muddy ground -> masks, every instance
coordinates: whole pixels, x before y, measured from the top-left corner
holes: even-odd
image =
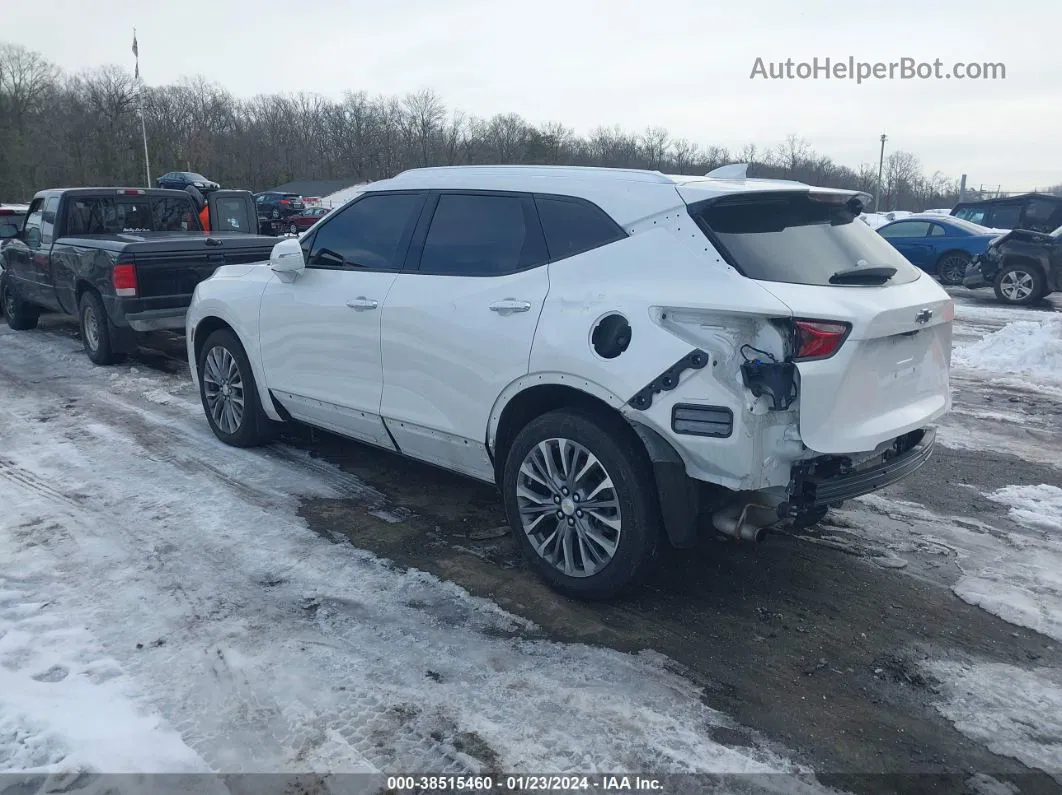
[[[335,543],[357,545],[403,565],[429,571],[534,622],[546,637],[628,650],[652,649],[668,656],[703,690],[705,703],[804,757],[824,783],[861,793],[963,793],[976,772],[1014,783],[1022,793],[1062,792],[1059,783],[1011,758],[999,756],[961,734],[932,707],[937,685],[919,672],[920,659],[968,656],[1020,666],[1062,661],[1062,653],[1050,638],[1008,623],[957,598],[948,587],[959,575],[953,558],[926,557],[899,571],[890,560],[818,542],[830,523],[800,534],[774,533],[760,546],[707,536],[696,549],[669,552],[648,584],[627,598],[603,605],[567,600],[546,589],[524,565],[508,530],[500,500],[494,488],[323,433],[293,428],[286,440],[358,476],[384,496],[384,501],[310,500],[301,509],[311,528]],[[916,476],[883,492],[883,496],[920,503],[940,515],[968,516],[1007,529],[1006,509],[981,495],[1010,483],[1059,483],[1058,469],[1007,452],[938,448],[930,464]],[[1001,405],[1033,415],[1057,430],[1062,406],[1053,399],[957,380],[955,406],[979,410]],[[186,368],[180,339],[161,339],[137,357],[140,364],[172,373]],[[740,731],[720,730],[717,741],[738,746],[746,741]],[[1032,440],[1057,450],[1060,437],[1049,430]],[[988,433],[1007,434],[1005,423],[986,421]],[[59,322],[51,332],[75,336],[77,331]],[[958,290],[961,301],[982,301]]]

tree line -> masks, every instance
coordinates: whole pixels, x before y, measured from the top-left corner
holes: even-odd
[[[188,78],[175,85],[139,87],[130,71],[113,65],[72,74],[65,73],[37,52],[16,44],[0,43],[0,201],[23,201],[45,187],[96,185],[144,185],[144,167],[140,109],[142,104],[153,178],[170,170],[198,171],[226,186],[260,191],[296,179],[350,179],[352,183],[382,179],[408,168],[436,165],[515,163],[649,168],[671,173],[701,174],[726,163],[747,162],[750,176],[791,179],[818,185],[874,192],[878,178],[877,164],[864,163],[855,169],[834,162],[795,134],[767,149],[750,143],[739,151],[674,137],[658,126],[636,133],[604,125],[583,136],[561,123],[535,124],[512,112],[483,119],[449,108],[434,91],[421,91],[402,96],[375,96],[353,90],[337,101],[311,93],[262,95],[243,100],[201,77]],[[914,210],[952,206],[958,198],[958,182],[938,172],[927,176],[914,153],[894,150],[884,161],[881,208]]]

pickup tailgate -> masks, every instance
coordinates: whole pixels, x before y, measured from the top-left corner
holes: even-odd
[[[118,236],[127,244],[122,251],[123,256],[132,255],[137,281],[137,297],[141,304],[135,311],[146,311],[186,306],[199,282],[211,276],[217,268],[225,265],[249,263],[268,260],[276,240],[270,237],[237,233],[178,233],[148,233]]]

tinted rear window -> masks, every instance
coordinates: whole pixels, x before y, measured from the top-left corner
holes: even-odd
[[[588,202],[550,197],[536,197],[535,200],[551,260],[556,261],[606,245],[626,237],[622,229],[602,210]]]
[[[150,231],[200,231],[201,227],[190,200],[158,197],[86,197],[73,199],[68,206],[65,235],[76,235],[119,234],[125,232]]]
[[[720,248],[724,256],[747,277],[758,280],[814,285],[829,285],[831,276],[838,272],[867,267],[892,267],[898,270],[888,284],[906,283],[918,279],[920,271],[908,262],[892,245],[861,221],[844,205],[812,200],[807,193],[788,192],[771,194],[739,195],[692,206],[691,213],[702,229]]]

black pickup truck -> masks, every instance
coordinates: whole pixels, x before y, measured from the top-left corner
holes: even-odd
[[[53,311],[79,317],[83,344],[90,359],[97,364],[113,364],[135,350],[143,333],[158,330],[184,331],[186,312],[196,285],[221,266],[266,260],[277,240],[259,234],[253,197],[248,191],[213,191],[207,199],[211,232],[203,232],[194,200],[184,191],[130,188],[47,189],[36,194],[20,227],[0,223],[0,239],[9,241],[0,251],[0,299],[11,329],[35,329],[41,312]]]

